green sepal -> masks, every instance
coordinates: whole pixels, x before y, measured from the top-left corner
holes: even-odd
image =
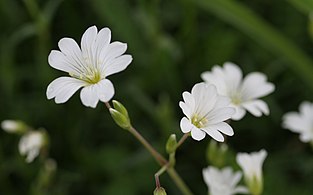
[[[127,109],[122,105],[124,104],[122,104],[116,100],[114,100],[112,101],[114,109],[121,113],[122,114],[127,118],[129,118],[128,112]]]
[[[125,115],[118,111],[112,108],[109,109],[109,110],[112,117],[117,125],[124,129],[129,129],[131,126],[129,118],[125,116]]]
[[[157,187],[154,191],[154,195],[167,195],[167,194],[164,188],[162,187]]]
[[[177,143],[176,135],[175,134],[171,134],[167,141],[166,146],[166,152],[169,154],[171,154],[175,152],[176,151]]]

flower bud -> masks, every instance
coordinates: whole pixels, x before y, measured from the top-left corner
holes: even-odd
[[[154,195],[166,195],[167,194],[164,188],[162,187],[157,187],[154,191]]]
[[[3,120],[1,124],[1,128],[5,131],[9,133],[22,133],[26,132],[29,128],[24,122],[17,120]]]
[[[225,162],[227,155],[228,147],[226,144],[222,143],[223,144],[218,144],[215,140],[211,140],[208,146],[207,151],[207,159],[209,163],[216,167],[220,167],[218,168],[224,167]]]
[[[115,109],[111,108],[109,110],[112,117],[117,125],[124,129],[129,129],[131,125],[128,116],[126,116],[120,112]]]
[[[169,154],[174,153],[176,150],[177,143],[176,136],[175,134],[171,134],[169,138],[168,139],[167,143],[166,144],[166,152]]]
[[[113,102],[113,106],[115,110],[116,110],[126,117],[127,118],[129,118],[127,109],[123,106],[124,105],[119,102],[115,100],[111,101]]]

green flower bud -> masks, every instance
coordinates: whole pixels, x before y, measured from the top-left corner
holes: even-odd
[[[176,151],[177,143],[176,136],[175,134],[171,134],[169,138],[168,139],[167,143],[166,144],[166,152],[169,154],[174,153]]]
[[[167,194],[164,188],[162,187],[157,187],[154,191],[154,195],[167,195]]]
[[[124,129],[129,129],[131,126],[129,118],[125,116],[125,115],[118,111],[112,108],[109,109],[109,110],[112,117],[117,125]]]
[[[220,167],[220,168],[224,166],[225,165],[225,161],[227,156],[228,147],[226,144],[222,143],[223,144],[218,144],[216,141],[212,140],[211,140],[208,146],[207,151],[207,159],[209,163],[216,167]]]
[[[129,118],[127,109],[123,106],[124,105],[119,102],[115,100],[111,101],[113,102],[113,106],[115,110],[116,110],[122,114],[127,118]]]

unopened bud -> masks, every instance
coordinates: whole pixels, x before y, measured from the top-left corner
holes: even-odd
[[[166,146],[166,152],[169,154],[174,153],[176,151],[177,143],[176,136],[175,134],[171,134],[167,141]]]
[[[117,125],[124,129],[129,129],[131,125],[130,122],[129,118],[127,117],[123,114],[115,109],[111,108],[109,110],[112,117]]]
[[[18,120],[3,120],[1,124],[1,128],[5,131],[9,133],[23,133],[27,131],[29,127],[23,122]]]
[[[157,187],[154,191],[154,195],[167,195],[167,194],[164,188],[162,187]]]
[[[115,110],[116,110],[122,114],[126,117],[129,118],[127,109],[123,106],[124,105],[119,102],[115,100],[111,101],[113,102],[113,106]]]
[[[214,166],[219,167],[223,167],[225,163],[226,158],[228,149],[228,147],[227,145],[223,143],[219,144],[216,141],[212,140],[211,140],[208,146],[207,151],[207,158],[208,162]]]

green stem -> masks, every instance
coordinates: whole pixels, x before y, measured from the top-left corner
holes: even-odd
[[[167,169],[167,172],[175,183],[176,183],[177,186],[181,191],[184,195],[191,195],[193,194],[181,178],[173,167]]]
[[[143,146],[147,149],[160,165],[162,166],[166,164],[167,164],[167,160],[151,146],[141,135],[135,128],[131,126],[129,129],[129,131],[132,135],[136,137],[137,140],[141,142]]]
[[[179,148],[190,135],[191,134],[187,133],[185,134],[184,134],[182,138],[181,138],[177,144],[176,149],[176,151],[178,147]]]
[[[159,179],[159,176],[163,174],[168,168],[169,164],[167,164],[162,167],[161,168],[155,175],[156,188],[160,188],[161,187]]]
[[[164,167],[171,178],[180,190],[184,195],[192,195],[192,193],[188,187],[176,171],[174,167],[168,167],[169,163],[162,155],[155,150],[135,128],[131,126],[129,129],[128,129],[131,134],[148,150],[155,159],[162,167],[160,170],[163,170],[162,168]],[[111,106],[109,102],[105,102],[106,107],[110,110]],[[162,171],[163,174],[164,171]]]

